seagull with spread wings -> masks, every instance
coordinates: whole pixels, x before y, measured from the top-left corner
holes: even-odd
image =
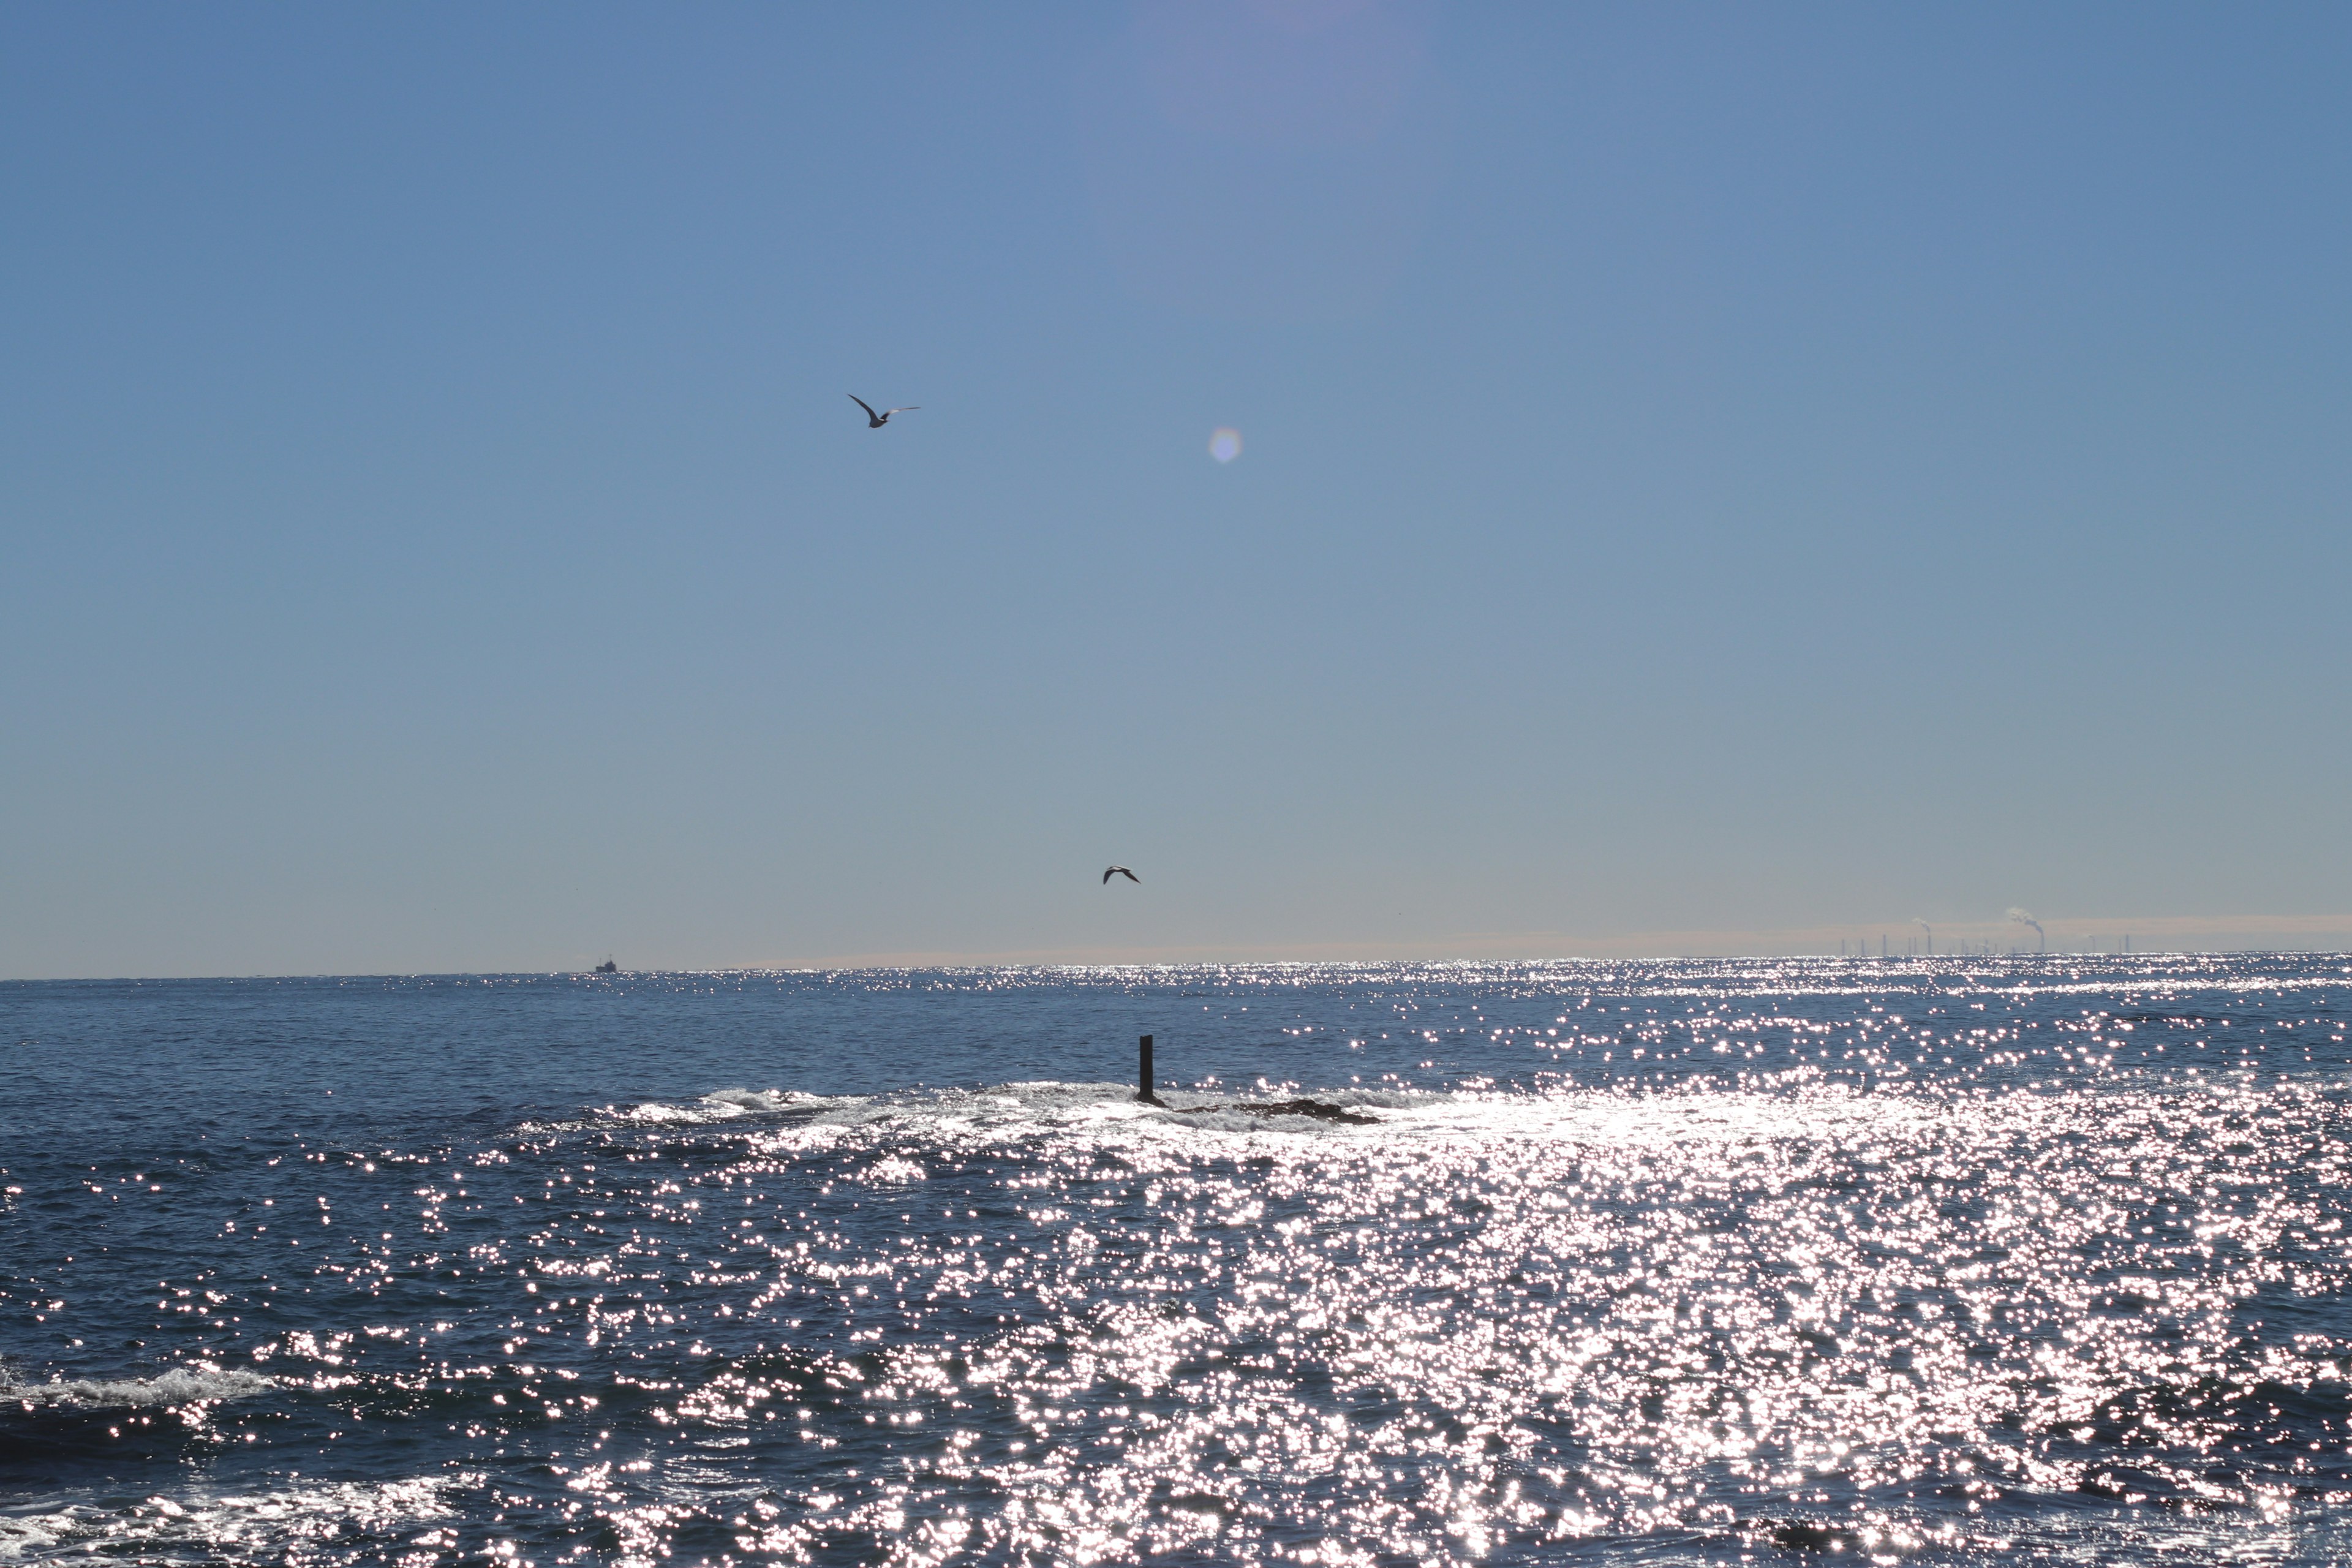
[[[1106,869],[1101,879],[1106,886],[1114,875],[1125,876],[1128,879],[1139,885],[1139,879],[1128,868],[1114,865]]]
[[[846,395],[867,414],[869,420],[869,428],[877,429],[883,427],[893,415],[903,412],[919,410],[919,405],[909,405],[903,407],[895,407],[877,413],[874,408],[854,395]]]

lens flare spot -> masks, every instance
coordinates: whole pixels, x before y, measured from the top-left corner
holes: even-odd
[[[1209,442],[1209,453],[1220,464],[1229,463],[1241,454],[1243,444],[1240,433],[1232,427],[1219,427],[1213,431]]]

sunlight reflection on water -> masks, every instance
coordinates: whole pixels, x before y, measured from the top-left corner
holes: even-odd
[[[1173,1090],[1167,1111],[1136,1104],[1124,1086],[1045,1082],[856,1098],[744,1089],[530,1124],[365,1189],[403,1213],[382,1237],[321,1226],[308,1279],[338,1289],[320,1325],[263,1332],[249,1357],[278,1392],[209,1406],[209,1442],[357,1426],[446,1448],[446,1478],[383,1497],[301,1492],[272,1549],[315,1562],[398,1551],[418,1564],[499,1548],[547,1561],[1090,1562],[1767,1561],[1820,1552],[1874,1559],[2326,1561],[2338,1546],[2347,1433],[2341,979],[2231,988],[2096,1008],[2057,984],[1977,1012],[1994,986],[1856,1006],[1760,985],[1742,994],[1665,964],[1639,1000],[1698,999],[1570,1027],[1574,987],[1505,1024],[1488,996],[1475,1027],[1610,1058],[1507,1080],[1463,1072],[1452,1087],[1316,1087],[1378,1125],[1189,1110],[1234,1097]],[[254,1514],[196,1489],[174,1506],[20,1520],[15,1554],[254,1549]],[[224,1307],[268,1316],[252,1270],[223,1280]],[[2157,1044],[2200,1047],[2204,1063],[2176,1068]]]

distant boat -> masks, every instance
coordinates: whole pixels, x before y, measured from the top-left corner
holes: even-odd
[[[619,973],[618,967],[613,959],[608,956],[607,960],[593,969],[592,973],[602,974],[615,974]]]

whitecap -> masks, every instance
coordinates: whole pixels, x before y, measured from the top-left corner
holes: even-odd
[[[98,1380],[53,1378],[46,1383],[26,1383],[0,1369],[0,1403],[16,1403],[23,1406],[68,1409],[142,1408],[216,1403],[251,1397],[278,1387],[273,1378],[247,1371],[199,1366],[173,1368],[152,1379]]]
[[[652,1100],[627,1107],[605,1107],[597,1114],[612,1121],[651,1126],[697,1125],[789,1111],[808,1111],[858,1103],[857,1100],[815,1095],[793,1090],[728,1088],[711,1091],[687,1104]]]
[[[384,1481],[340,1483],[247,1494],[194,1491],[110,1506],[82,1500],[41,1510],[0,1516],[0,1562],[115,1563],[131,1560],[184,1562],[194,1553],[206,1560],[318,1560],[304,1549],[345,1530],[384,1545],[383,1538],[452,1519],[461,1495],[482,1486],[478,1471]]]

